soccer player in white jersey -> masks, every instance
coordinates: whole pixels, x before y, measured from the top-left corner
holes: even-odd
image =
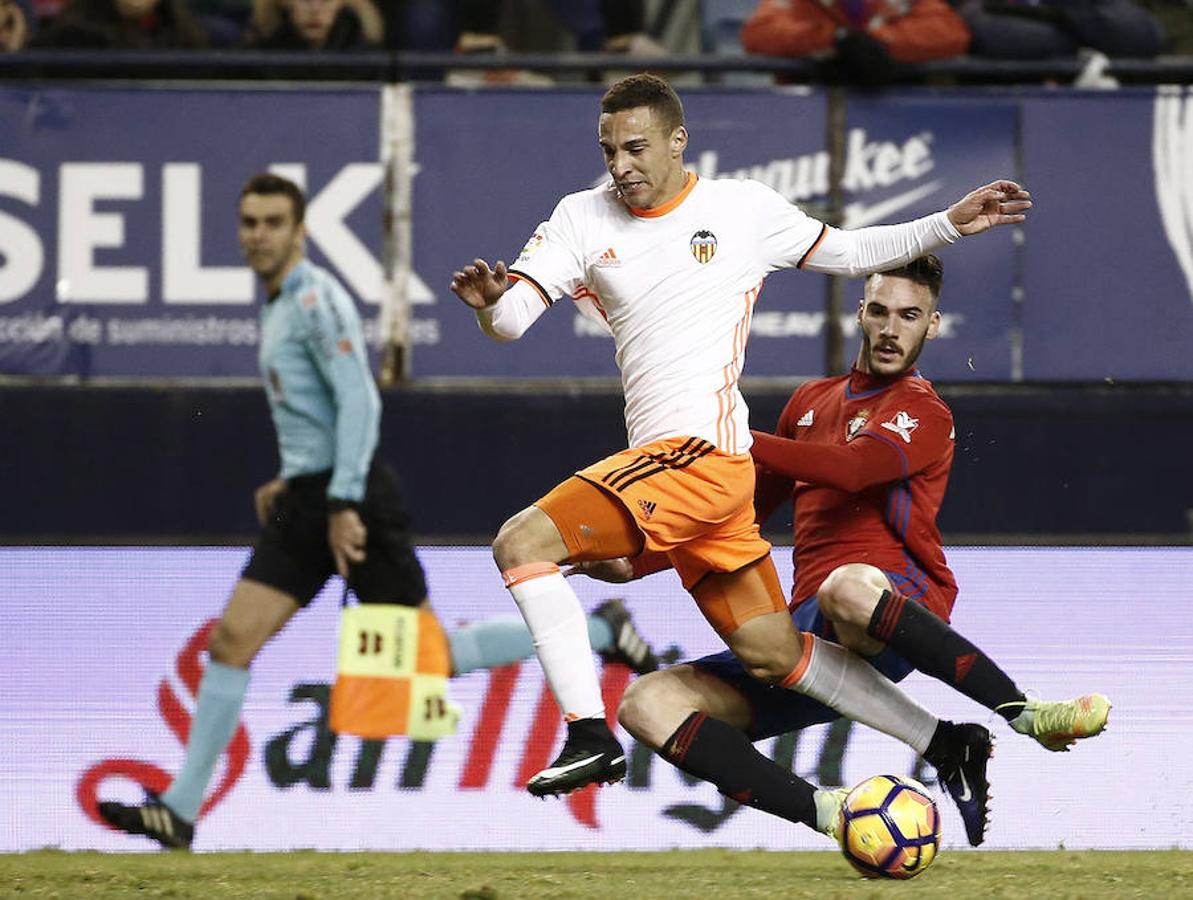
[[[536,796],[565,793],[590,783],[615,782],[625,775],[624,755],[606,720],[581,608],[558,564],[637,555],[642,549],[665,552],[707,620],[754,677],[802,693],[902,740],[923,754],[944,726],[856,656],[793,627],[777,576],[752,514],[754,479],[746,406],[738,388],[753,307],[768,273],[790,266],[851,277],[898,266],[964,236],[1024,220],[1030,196],[1012,181],[997,181],[977,189],[945,211],[900,225],[840,231],[812,219],[769,188],[753,181],[699,179],[682,165],[688,138],[681,101],[666,82],[652,75],[633,75],[613,85],[600,101],[599,144],[612,180],[603,187],[567,195],[534,233],[512,268],[478,259],[453,274],[451,288],[476,314],[481,329],[498,340],[515,340],[560,297],[572,297],[583,313],[604,323],[613,335],[625,396],[629,448],[578,472],[502,525],[493,545],[495,561],[533,635],[543,669],[569,727],[560,755],[526,786]]]

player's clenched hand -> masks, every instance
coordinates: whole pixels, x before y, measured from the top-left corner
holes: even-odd
[[[329,513],[328,520],[328,543],[333,555],[338,573],[347,579],[350,564],[358,564],[366,561],[365,548],[367,537],[367,530],[355,509],[347,508]]]
[[[256,513],[259,523],[263,526],[265,525],[278,495],[286,488],[286,482],[278,477],[257,488],[254,494],[254,501]]]
[[[563,573],[567,577],[582,574],[597,580],[613,583],[623,583],[633,580],[634,576],[632,566],[628,558],[622,557],[608,560],[588,561],[578,562]]]
[[[493,305],[509,287],[509,280],[505,262],[499,260],[491,270],[486,261],[478,258],[471,264],[453,273],[450,288],[457,296],[473,309],[480,309]]]
[[[999,180],[979,188],[968,194],[949,209],[947,215],[953,224],[962,235],[974,235],[999,225],[1012,224],[1024,221],[1026,211],[1032,207],[1029,193],[1013,181]]]

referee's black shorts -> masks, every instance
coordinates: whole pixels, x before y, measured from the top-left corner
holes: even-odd
[[[328,518],[326,492],[332,473],[328,471],[291,478],[285,490],[280,493],[241,576],[273,587],[294,597],[301,606],[306,606],[336,571],[328,540]],[[407,515],[398,478],[389,467],[374,463],[369,473],[360,515],[367,531],[364,563],[350,565],[348,583],[362,603],[392,603],[415,606],[427,597],[425,577],[410,540]]]

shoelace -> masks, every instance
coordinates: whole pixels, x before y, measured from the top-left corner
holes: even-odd
[[[1078,733],[1079,712],[1076,703],[1063,702],[1042,705],[1034,711],[1033,729],[1038,734],[1047,734],[1060,737],[1073,736]]]

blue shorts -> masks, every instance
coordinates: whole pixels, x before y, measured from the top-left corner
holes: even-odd
[[[751,725],[748,731],[750,738],[755,741],[799,730],[811,725],[826,723],[841,717],[839,712],[807,696],[751,677],[730,650],[694,660],[691,665],[722,680],[738,691],[751,706]],[[796,628],[835,642],[836,636],[831,624],[821,614],[817,598],[814,596],[798,606],[791,616]],[[878,655],[865,660],[893,682],[902,681],[915,667],[888,647]]]

